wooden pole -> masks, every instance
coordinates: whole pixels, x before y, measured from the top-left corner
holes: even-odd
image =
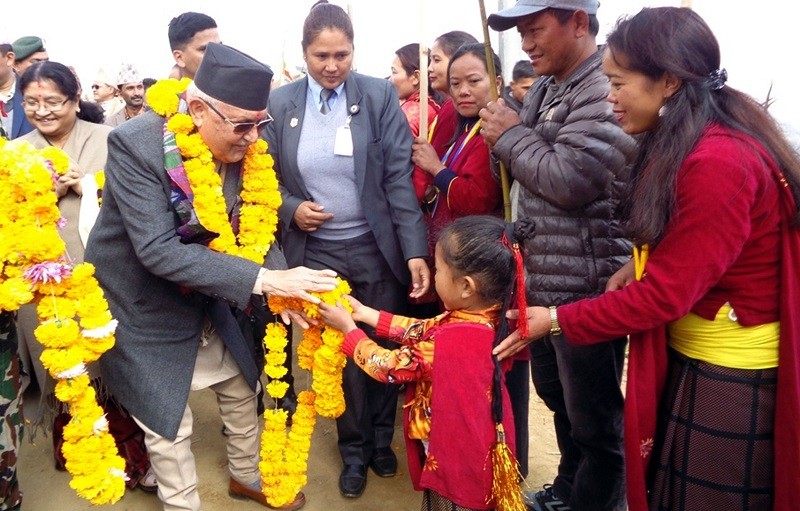
[[[419,93],[420,109],[419,132],[419,136],[427,140],[428,138],[428,112],[429,92],[428,83],[429,85],[428,72],[428,48],[420,42],[419,47],[419,59],[420,86]]]
[[[493,52],[490,39],[488,22],[484,2],[484,0],[479,0],[480,11],[483,29],[485,51],[488,74],[492,83],[495,83],[497,75],[494,64]],[[503,162],[498,162],[502,193],[504,210],[504,217],[506,221],[511,221],[510,182],[508,172]],[[496,86],[491,86],[490,91],[492,100],[496,101],[499,96],[498,91]]]
[[[428,138],[428,100],[429,96],[428,81],[428,50],[425,44],[422,43],[426,36],[425,25],[426,27],[426,15],[425,4],[427,0],[419,0],[420,39],[419,48],[419,62],[420,84],[419,95],[420,107],[419,136],[427,140]]]

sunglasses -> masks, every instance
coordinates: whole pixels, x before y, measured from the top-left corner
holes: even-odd
[[[204,99],[200,98],[208,107],[233,128],[233,132],[238,135],[243,135],[249,132],[254,128],[255,128],[259,131],[268,124],[275,120],[267,113],[266,118],[256,122],[233,122],[216,109],[211,103]]]

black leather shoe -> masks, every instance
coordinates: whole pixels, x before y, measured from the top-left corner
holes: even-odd
[[[384,447],[375,449],[369,465],[375,474],[381,477],[392,477],[396,475],[398,463],[396,455],[390,447]]]
[[[292,417],[296,410],[298,404],[297,397],[295,393],[292,389],[289,389],[284,396],[285,397],[279,399],[277,403],[277,407],[287,412],[290,418]]]
[[[356,464],[352,465],[345,465],[340,475],[339,482],[339,489],[342,496],[350,498],[356,498],[362,495],[366,486],[366,469],[365,465]]]

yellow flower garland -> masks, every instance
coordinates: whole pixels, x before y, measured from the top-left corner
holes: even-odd
[[[286,432],[287,412],[278,408],[264,411],[265,424],[261,439],[261,454],[259,467],[262,478],[262,490],[271,506],[278,507],[291,503],[307,481],[307,462],[316,416],[314,408],[315,394],[304,390],[298,396],[298,404],[288,436]],[[285,349],[288,344],[287,331],[281,323],[268,324],[264,342],[266,350],[264,371],[270,378],[281,378],[287,371],[283,365],[286,359]],[[268,393],[274,400],[284,396],[289,385],[284,382],[274,379],[265,387]]]
[[[344,338],[343,334],[331,328],[313,327],[303,332],[303,340],[298,348],[298,361],[301,368],[311,371],[313,376],[312,388],[315,392],[305,391],[299,393],[297,406],[288,435],[286,431],[287,413],[279,408],[264,411],[265,425],[261,440],[261,459],[259,466],[262,478],[262,490],[270,505],[278,507],[291,503],[307,482],[307,461],[317,414],[332,418],[338,417],[346,409],[342,388],[342,371],[346,359],[341,352],[341,344]],[[277,379],[286,374],[285,361],[288,342],[286,329],[278,323],[268,325],[264,340],[265,350],[265,373],[272,379],[266,388],[267,393],[276,400],[284,396],[289,385]],[[270,308],[276,315],[285,310],[302,310],[310,317],[319,318],[318,305],[292,298],[270,296],[268,300]],[[326,303],[334,304],[339,301],[346,302],[342,297],[351,291],[347,281],[339,280],[337,288],[327,293],[312,293]]]
[[[243,204],[240,211],[238,236],[234,234],[226,210],[221,178],[216,171],[212,153],[199,134],[190,115],[179,112],[180,96],[191,82],[187,79],[180,80],[168,79],[159,81],[147,90],[148,103],[155,112],[167,118],[167,130],[175,133],[176,143],[184,159],[184,168],[194,196],[193,205],[199,221],[207,230],[219,234],[208,245],[212,250],[242,257],[261,264],[270,246],[274,243],[278,222],[277,210],[282,203],[272,157],[267,152],[267,143],[261,138],[248,147],[242,166],[242,190],[240,194]]]
[[[317,413],[328,418],[337,418],[345,409],[344,397],[342,389],[342,371],[346,363],[346,358],[341,351],[341,346],[344,340],[344,334],[330,327],[311,327],[304,331],[302,340],[298,349],[298,363],[300,367],[311,371],[313,376],[312,387],[316,394],[315,406]],[[298,299],[270,296],[268,302],[270,309],[277,314],[285,310],[302,310],[310,318],[319,318],[318,305]],[[339,279],[337,287],[332,291],[321,293],[314,293],[322,302],[333,305],[341,302],[348,310],[352,311],[347,300],[342,297],[352,291],[347,281]]]
[[[55,396],[67,405],[72,418],[64,430],[63,454],[66,459],[66,467],[72,476],[70,486],[82,497],[97,505],[114,504],[125,492],[125,460],[119,456],[115,442],[108,429],[103,410],[98,404],[85,367],[113,346],[116,323],[112,318],[102,292],[93,274],[93,265],[85,263],[74,266],[64,261],[65,245],[57,230],[60,215],[53,186],[53,176],[65,174],[70,160],[60,149],[49,147],[38,151],[25,141],[0,142],[0,309],[13,312],[25,303],[36,303],[41,325],[33,332],[44,348],[41,358],[43,365],[56,381]]]

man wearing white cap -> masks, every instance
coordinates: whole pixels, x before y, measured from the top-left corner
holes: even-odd
[[[141,78],[134,66],[130,64],[125,64],[118,75],[117,85],[121,99],[125,102],[125,107],[110,116],[106,117],[105,124],[109,126],[115,127],[130,119],[139,115],[145,111],[144,100],[144,86]]]
[[[537,76],[544,76],[526,96],[519,115],[500,100],[481,110],[482,134],[496,156],[508,167],[515,183],[511,193],[517,197],[518,216],[536,221],[537,236],[526,242],[526,268],[529,305],[556,306],[603,293],[611,275],[629,259],[630,247],[617,212],[628,177],[627,163],[635,154],[635,142],[620,129],[606,100],[610,88],[601,68],[601,53],[596,46],[598,0],[518,0],[514,6],[489,16],[488,23],[495,30],[517,29]],[[551,308],[551,334],[530,344],[532,373],[535,390],[554,414],[554,422],[561,458],[555,480],[541,491],[527,495],[528,505],[533,510],[619,511],[625,508],[624,464],[622,437],[623,401],[620,385],[626,339],[621,338],[609,343],[575,346],[561,333],[554,307]]]
[[[125,103],[119,96],[119,92],[115,84],[116,78],[109,74],[105,69],[101,68],[95,78],[91,87],[94,100],[95,103],[102,108],[105,114],[105,118],[108,119],[120,110],[124,108]]]

